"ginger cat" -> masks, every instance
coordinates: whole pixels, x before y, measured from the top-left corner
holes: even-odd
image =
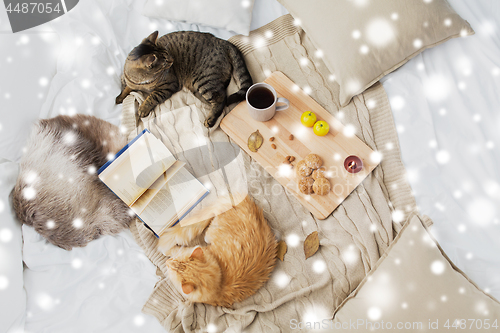
[[[247,196],[233,208],[228,197],[220,199],[213,205],[200,211],[194,218],[204,221],[184,227],[176,225],[161,235],[158,246],[159,250],[171,258],[167,259],[168,274],[171,280],[178,289],[189,301],[209,304],[215,306],[231,307],[235,302],[239,302],[254,294],[268,280],[276,262],[277,243],[275,237],[263,215],[262,210]],[[203,234],[207,246],[189,246],[195,239]]]

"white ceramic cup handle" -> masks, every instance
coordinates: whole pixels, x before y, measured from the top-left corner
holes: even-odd
[[[283,103],[287,104],[285,105],[276,106],[276,111],[282,111],[288,109],[290,105],[289,101],[286,98],[281,97],[277,98],[277,103]]]

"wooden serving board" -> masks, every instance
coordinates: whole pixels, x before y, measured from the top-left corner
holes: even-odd
[[[364,179],[380,162],[373,160],[372,150],[351,132],[345,130],[345,126],[323,108],[314,100],[300,89],[287,77],[281,72],[275,72],[264,81],[274,87],[279,97],[286,97],[290,102],[290,106],[287,110],[278,112],[271,120],[264,122],[259,122],[251,118],[247,110],[247,102],[243,101],[232,110],[221,122],[221,128],[227,134],[281,184],[289,191],[318,219],[326,219],[335,209]],[[315,153],[321,157],[330,181],[331,189],[330,194],[322,196],[315,194],[307,195],[300,193],[298,186],[298,178],[295,169],[284,163],[286,156],[295,156],[294,165],[311,153]],[[328,134],[322,137],[315,135],[312,128],[308,128],[302,125],[300,120],[302,113],[309,110],[314,112],[318,120],[324,120],[331,126]],[[363,169],[354,175],[344,169],[344,159],[351,155],[357,155],[363,162]],[[258,129],[264,139],[264,143],[257,152],[250,151],[247,145],[249,136]],[[289,140],[290,133],[294,136],[294,140]],[[276,138],[273,142],[268,141],[270,137]],[[276,150],[271,147],[272,143],[276,144]]]

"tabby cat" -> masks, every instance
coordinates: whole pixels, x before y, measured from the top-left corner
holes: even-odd
[[[147,97],[138,110],[138,116],[147,117],[155,107],[168,99],[175,93],[186,87],[200,100],[211,105],[211,111],[205,122],[205,126],[212,127],[222,113],[225,105],[229,105],[244,100],[246,92],[252,84],[252,80],[241,54],[237,47],[227,41],[218,38],[208,33],[185,31],[171,33],[158,38],[158,30],[146,38],[136,47],[131,51],[126,60],[122,77],[122,91],[116,99],[116,103],[120,104],[131,91],[141,91],[147,93]],[[231,79],[233,71],[240,86],[239,91],[227,97],[226,91]]]
[[[227,197],[219,199],[213,206],[204,209],[192,218],[198,221],[208,218],[201,222],[184,227],[176,226],[171,228],[165,233],[161,235],[158,247],[160,251],[171,258],[167,259],[168,274],[172,282],[189,301],[209,304],[215,306],[231,307],[235,302],[239,302],[254,294],[268,279],[275,265],[277,246],[276,239],[264,217],[262,212],[248,196],[233,207]],[[197,237],[204,235],[206,246],[190,246]]]
[[[133,218],[128,207],[97,178],[96,170],[108,161],[108,155],[113,155],[126,144],[126,138],[122,136],[116,126],[92,116],[78,115],[72,117],[64,116],[41,120],[36,123],[27,144],[25,152],[20,162],[19,176],[11,195],[14,211],[21,222],[31,226],[51,243],[69,251],[74,247],[83,247],[90,241],[102,235],[115,234],[127,228]]]

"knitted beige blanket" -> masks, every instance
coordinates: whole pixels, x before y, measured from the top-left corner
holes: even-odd
[[[156,238],[139,221],[131,227],[132,233],[149,258],[158,268],[159,280],[142,311],[156,317],[168,332],[291,332],[291,322],[319,321],[332,318],[336,308],[357,286],[386,250],[400,229],[408,214],[415,210],[415,202],[405,178],[405,171],[401,161],[397,136],[389,104],[383,87],[378,83],[357,97],[345,108],[339,109],[339,87],[302,29],[294,25],[291,16],[286,15],[251,33],[249,37],[237,36],[230,39],[243,53],[254,82],[262,81],[275,70],[283,72],[302,89],[306,88],[315,100],[345,124],[353,124],[357,136],[373,149],[382,153],[383,161],[349,197],[325,220],[317,220],[290,194],[261,167],[246,154],[233,145],[226,145],[227,153],[235,157],[229,164],[220,162],[224,157],[213,148],[216,142],[230,142],[226,134],[219,128],[208,130],[202,125],[208,108],[187,91],[181,91],[155,110],[157,115],[142,119],[137,130],[134,115],[144,96],[134,93],[124,101],[122,124],[132,137],[146,126],[188,165],[189,170],[211,188],[211,196],[222,195],[228,192],[248,192],[262,209],[277,238],[288,243],[288,251],[283,262],[279,261],[269,281],[253,296],[230,309],[198,304],[187,303],[166,277],[165,259],[156,249]],[[313,231],[319,231],[320,249],[314,256],[305,260],[302,241]],[[233,83],[229,90],[237,90]],[[196,154],[186,153],[194,150]]]

